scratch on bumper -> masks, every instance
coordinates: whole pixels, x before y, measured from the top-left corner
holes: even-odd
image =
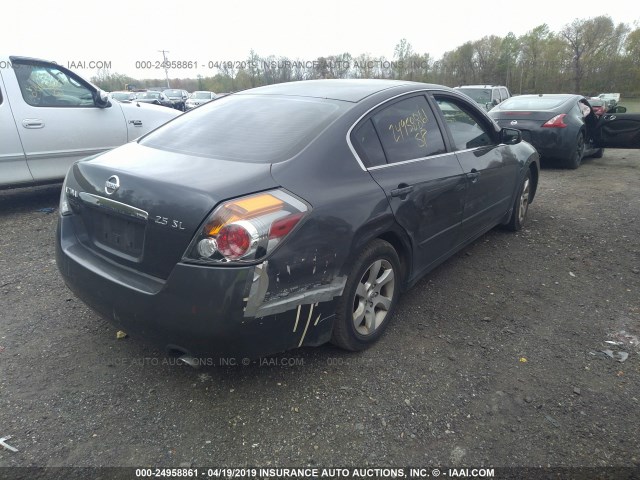
[[[334,297],[342,295],[347,280],[347,276],[336,277],[328,284],[316,284],[302,286],[298,288],[285,290],[279,293],[272,299],[265,300],[269,286],[268,269],[268,261],[255,267],[252,282],[244,312],[244,317],[262,317],[282,313],[304,304],[315,304],[332,300]]]

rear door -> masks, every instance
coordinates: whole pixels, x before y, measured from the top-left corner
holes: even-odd
[[[457,245],[465,198],[466,179],[455,154],[446,151],[440,127],[424,93],[413,93],[386,103],[364,119],[354,128],[351,139],[373,178],[384,190],[397,221],[410,235],[414,251],[414,272],[418,274],[436,263]]]
[[[490,120],[472,104],[448,93],[434,93],[434,98],[443,116],[450,134],[450,139],[468,182],[461,232],[461,238],[465,240],[479,235],[498,224],[510,208],[519,169],[518,159],[513,155],[507,154],[506,147],[500,144],[498,133]]]
[[[640,114],[636,113],[606,113],[600,119],[595,129],[595,142],[598,147],[640,149]]]
[[[117,102],[106,108],[99,108],[95,105],[91,86],[70,71],[56,65],[45,62],[12,58],[12,69],[3,71],[3,78],[7,88],[13,93],[11,105],[28,166],[35,182],[63,178],[71,163],[79,159],[124,144],[127,140],[127,128],[122,110]]]
[[[0,71],[0,182],[0,186],[32,182],[33,178],[28,168],[26,160],[18,132],[8,100],[3,80],[3,76],[9,70]]]

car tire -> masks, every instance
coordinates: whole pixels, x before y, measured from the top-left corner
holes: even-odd
[[[575,146],[571,155],[567,160],[565,164],[567,168],[572,169],[577,169],[580,165],[582,161],[584,155],[585,149],[585,145],[584,136],[583,132],[580,132],[577,137]]]
[[[604,154],[604,148],[601,148],[597,150],[596,151],[592,156],[594,158],[602,158]]]
[[[527,169],[526,173],[520,184],[514,203],[511,216],[508,222],[505,226],[509,231],[519,231],[523,226],[525,222],[533,191],[530,170]]]
[[[348,278],[342,295],[338,301],[331,342],[341,348],[353,351],[359,351],[368,347],[381,337],[389,322],[398,300],[402,280],[399,257],[393,246],[384,240],[376,239],[369,243],[357,257]]]

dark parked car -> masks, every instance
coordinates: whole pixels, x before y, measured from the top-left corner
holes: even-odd
[[[189,94],[185,90],[179,89],[164,89],[163,92],[173,103],[173,107],[181,111],[186,111],[186,101],[189,97]]]
[[[136,101],[144,103],[149,103],[163,106],[173,108],[173,103],[163,92],[153,91],[146,91],[144,92],[138,92],[136,95]]]
[[[86,303],[124,330],[188,355],[228,355],[257,356],[331,341],[347,350],[361,350],[379,338],[389,323],[400,294],[436,266],[496,225],[520,230],[537,189],[539,170],[538,155],[515,128],[499,128],[474,101],[450,88],[410,82],[371,80],[321,80],[270,85],[229,95],[183,115],[138,140],[104,154],[76,163],[67,174],[61,198],[56,253],[59,268],[67,285]]]
[[[543,160],[547,158],[561,161],[565,167],[575,169],[579,166],[583,158],[587,156],[602,157],[604,149],[596,144],[595,131],[599,119],[583,96],[568,94],[541,94],[537,95],[523,95],[510,98],[492,109],[489,114],[499,125],[521,129],[524,139],[535,146]]]

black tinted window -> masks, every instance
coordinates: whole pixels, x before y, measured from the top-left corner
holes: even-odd
[[[456,150],[470,149],[495,143],[491,135],[483,124],[479,119],[477,113],[475,112],[462,102],[450,98],[434,96],[443,115],[453,138]]]
[[[297,154],[342,112],[349,105],[343,102],[311,98],[270,96],[245,94],[224,97],[179,117],[143,138],[140,143],[147,146],[175,152],[211,158],[259,163],[270,163],[285,160]]]
[[[432,112],[425,97],[421,95],[405,99],[397,102],[377,113],[371,118],[379,135],[388,162],[392,163],[425,157],[436,154],[444,153],[445,149],[442,135]]]
[[[384,152],[378,136],[370,119],[354,130],[351,137],[353,145],[365,166],[370,167],[385,164],[386,160]]]

